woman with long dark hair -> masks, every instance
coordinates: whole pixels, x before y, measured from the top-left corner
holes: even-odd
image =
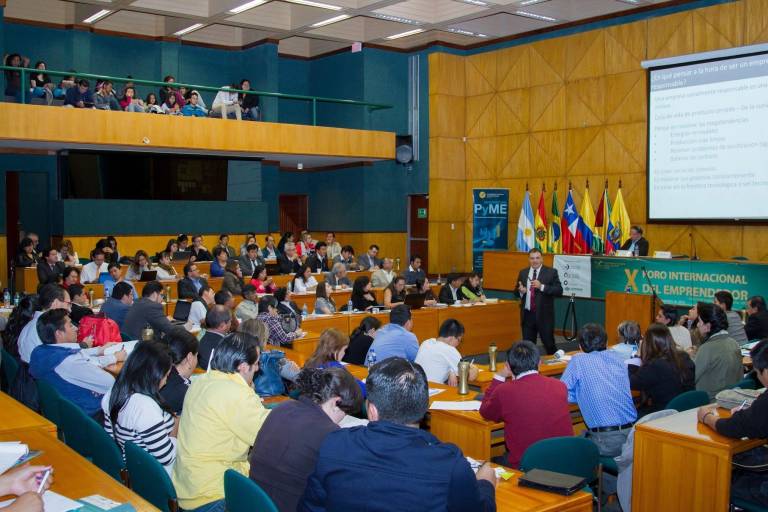
[[[390,309],[405,302],[406,293],[405,289],[406,281],[404,276],[396,276],[385,289],[383,300],[385,308]]]
[[[160,395],[160,389],[165,385],[172,366],[172,360],[167,347],[159,342],[143,342],[138,344],[126,361],[112,388],[102,399],[102,408],[105,418],[105,430],[112,436],[123,451],[125,443],[129,441],[135,443],[153,456],[170,472],[176,458],[176,437],[178,423]]]
[[[284,253],[285,244],[289,242],[293,242],[294,238],[294,234],[291,232],[285,232],[282,236],[278,243],[277,249],[281,254]]]
[[[180,415],[182,411],[184,398],[191,383],[190,379],[197,365],[199,344],[196,337],[181,327],[176,327],[166,336],[166,340],[173,364],[165,386],[160,391],[160,395],[174,414]]]
[[[333,314],[337,311],[336,305],[331,295],[331,286],[326,281],[317,285],[316,292],[315,307],[314,314]]]
[[[33,317],[37,306],[37,300],[35,295],[26,295],[21,298],[18,306],[15,307],[11,313],[5,328],[2,333],[3,346],[7,352],[17,358],[19,357],[18,340],[22,330]]]
[[[294,293],[307,293],[315,290],[318,284],[316,279],[312,274],[312,269],[306,264],[302,264],[291,283],[291,291]]]
[[[361,276],[355,279],[351,296],[352,305],[355,310],[361,311],[365,311],[373,307],[378,305],[374,295],[371,292],[371,284],[369,276]]]
[[[125,280],[128,281],[137,281],[141,278],[142,272],[151,270],[151,264],[147,252],[143,250],[138,250],[136,253],[134,258],[126,273]]]
[[[358,327],[351,332],[349,346],[341,360],[347,363],[360,365],[364,365],[366,355],[373,341],[376,332],[382,325],[380,320],[372,316],[366,316],[360,323]]]

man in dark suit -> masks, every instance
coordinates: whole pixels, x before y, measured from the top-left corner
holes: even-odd
[[[200,289],[204,286],[208,286],[207,280],[200,275],[197,265],[194,263],[189,263],[184,266],[184,277],[177,283],[178,297],[181,299],[194,299],[198,297]]]
[[[367,270],[374,271],[382,267],[382,260],[377,257],[379,250],[378,244],[371,244],[367,253],[366,253],[358,257],[358,263],[359,267],[363,270]]]
[[[643,231],[641,227],[637,226],[632,226],[630,229],[630,238],[621,246],[621,250],[628,250],[635,256],[647,256],[649,252],[649,243],[643,236]]]
[[[40,287],[49,283],[58,283],[59,279],[63,274],[65,267],[64,263],[58,261],[58,254],[55,248],[47,248],[42,252],[42,257],[37,266],[37,272],[39,284]]]
[[[748,314],[745,329],[748,340],[762,339],[768,337],[768,312],[765,300],[762,296],[753,296],[748,300],[746,310]]]
[[[296,252],[296,248],[294,242],[289,242],[285,244],[283,252],[278,258],[279,270],[281,274],[287,274],[298,273],[301,267],[301,261]]]
[[[229,310],[226,306],[220,305],[215,305],[207,312],[205,320],[206,326],[206,332],[200,341],[198,353],[198,367],[204,370],[208,370],[209,361],[213,351],[221,340],[229,333],[231,325],[231,315]]]
[[[245,278],[249,281],[258,266],[263,266],[265,263],[257,245],[255,244],[251,244],[246,247],[246,254],[241,255],[238,260],[239,266],[244,278]]]
[[[328,250],[326,242],[320,242],[315,245],[315,253],[308,257],[306,261],[307,266],[311,268],[313,273],[323,272],[327,272],[330,270],[329,259],[327,255],[327,250]]]
[[[163,313],[162,299],[163,285],[157,281],[150,281],[144,287],[142,291],[142,297],[132,305],[126,315],[124,322],[122,331],[132,339],[140,339],[141,331],[149,324],[155,332],[155,337],[158,338],[163,335],[168,333],[175,327]]]
[[[557,270],[543,265],[543,257],[540,249],[530,249],[529,254],[530,267],[522,269],[519,273],[517,282],[521,303],[521,319],[523,339],[535,342],[540,335],[548,355],[556,352],[554,337],[554,297],[562,296],[563,292]]]
[[[447,283],[441,287],[438,298],[439,303],[451,305],[457,301],[466,302],[462,300],[463,296],[461,294],[460,290],[464,277],[459,274],[449,274],[447,277]]]

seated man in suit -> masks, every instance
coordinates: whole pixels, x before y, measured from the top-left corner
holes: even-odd
[[[278,258],[279,269],[281,274],[294,274],[300,271],[301,265],[301,260],[297,254],[295,244],[292,242],[286,242],[283,253]]]
[[[132,286],[125,282],[121,282],[116,284],[112,289],[111,296],[107,298],[100,311],[105,314],[110,319],[114,321],[122,331],[126,315],[134,301]]]
[[[746,335],[749,340],[753,340],[762,339],[768,337],[768,312],[765,300],[762,296],[753,296],[748,300],[746,309],[748,316],[745,327]]]
[[[309,256],[306,260],[306,264],[312,271],[312,273],[327,272],[330,268],[329,258],[327,254],[327,243],[321,241],[316,244],[314,253]]]
[[[412,255],[410,259],[409,267],[405,274],[406,282],[407,285],[411,285],[415,284],[419,281],[426,280],[426,276],[425,272],[421,266],[423,261],[419,255]]]
[[[84,286],[80,284],[73,284],[68,287],[71,303],[71,310],[69,316],[75,326],[79,325],[81,319],[86,316],[93,315],[93,311],[90,307],[89,298],[85,291]]]
[[[649,252],[649,243],[643,236],[643,231],[641,227],[635,225],[630,228],[630,238],[621,246],[621,250],[628,250],[635,256],[647,256]]]
[[[453,444],[441,443],[435,436],[419,428],[419,423],[428,410],[428,382],[421,367],[401,358],[391,358],[372,366],[366,381],[367,393],[367,416],[371,423],[365,428],[339,429],[327,435],[320,448],[314,473],[310,476],[298,509],[302,511],[337,510],[434,510],[487,512],[495,509],[496,474],[490,464],[484,464],[475,475],[461,451]]]
[[[254,273],[257,267],[265,264],[264,259],[260,253],[257,244],[249,244],[246,248],[246,253],[240,256],[238,262],[243,276],[249,282]]]
[[[150,281],[144,287],[142,291],[142,297],[132,305],[126,315],[122,331],[132,339],[140,339],[141,332],[148,324],[155,332],[155,337],[159,339],[162,335],[167,334],[172,330],[174,326],[165,315],[163,310],[162,301],[163,285],[157,281]]]
[[[203,237],[200,235],[195,235],[192,239],[191,256],[192,261],[212,261],[213,259],[211,254],[203,245]]]
[[[205,335],[200,339],[198,354],[198,367],[204,370],[207,370],[212,352],[221,340],[229,333],[231,325],[231,314],[229,309],[223,305],[214,305],[207,313],[205,318],[206,328]]]
[[[387,287],[396,276],[396,274],[393,270],[393,262],[392,258],[384,258],[382,262],[382,267],[371,275],[371,282],[373,287],[382,288]],[[407,276],[406,278],[406,285],[407,283]]]
[[[458,301],[462,303],[468,302],[463,296],[460,291],[460,289],[464,281],[464,277],[459,274],[449,274],[447,278],[447,283],[443,285],[439,293],[438,300],[441,303],[450,305],[455,303]]]
[[[64,271],[65,267],[63,262],[58,261],[58,252],[53,248],[47,248],[43,250],[42,257],[38,263],[37,267],[38,283],[39,281],[38,288],[49,283],[58,283]]]
[[[382,263],[381,259],[377,257],[379,250],[378,244],[371,244],[366,254],[362,255],[358,257],[358,264],[361,270],[368,270],[373,271],[377,270],[381,267]]]
[[[333,264],[331,272],[327,273],[325,279],[328,284],[333,287],[339,286],[343,288],[352,288],[352,283],[347,274],[347,270],[344,264],[339,262]]]
[[[359,265],[354,258],[354,248],[349,245],[344,245],[341,250],[341,254],[333,258],[333,263],[343,263],[348,271],[355,271],[359,269]]]
[[[197,265],[194,263],[189,263],[184,266],[184,277],[177,283],[178,297],[184,300],[195,300],[199,295],[200,289],[208,285],[207,281],[199,272]]]

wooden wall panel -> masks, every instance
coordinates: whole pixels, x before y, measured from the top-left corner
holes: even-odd
[[[460,138],[432,137],[430,140],[430,163],[431,169],[430,178],[455,179],[462,180],[466,178],[465,165],[465,144]]]
[[[695,52],[702,52],[734,47],[742,45],[744,40],[744,4],[740,2],[735,2],[699,9],[693,12],[693,36]]]
[[[768,42],[768,4],[763,0],[744,0],[745,10],[745,21],[744,44],[754,44]]]
[[[429,124],[431,137],[462,137],[465,132],[465,98],[463,97],[438,94],[430,96],[430,115]]]
[[[694,49],[693,36],[693,15],[689,10],[680,13],[649,19],[647,37],[648,45],[646,58],[653,59],[693,53]]]
[[[444,53],[433,53],[428,56],[429,76],[429,92],[430,96],[437,94],[459,96],[463,97],[466,93],[465,84],[465,66],[463,57]]]

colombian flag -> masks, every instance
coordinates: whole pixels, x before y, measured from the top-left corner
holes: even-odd
[[[535,247],[539,249],[544,253],[547,253],[549,245],[548,240],[548,230],[546,212],[544,193],[542,189],[537,209],[535,213],[535,220],[534,224],[535,228]]]

